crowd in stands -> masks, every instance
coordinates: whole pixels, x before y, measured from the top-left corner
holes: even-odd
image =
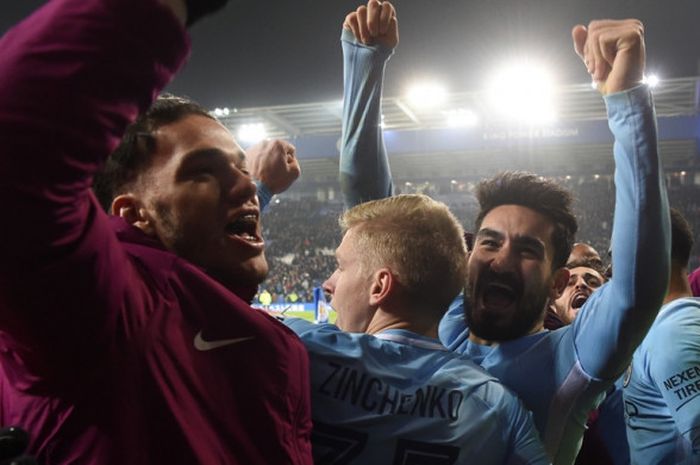
[[[340,239],[338,220],[343,207],[339,201],[318,201],[311,195],[298,200],[283,196],[269,206],[263,216],[264,235],[267,245],[266,253],[270,266],[270,274],[260,288],[260,292],[267,291],[272,295],[272,303],[312,302],[313,298],[313,288],[321,286],[334,270],[335,265],[334,250]],[[601,176],[596,179],[586,179],[582,177],[559,177],[557,181],[575,193],[575,211],[579,224],[578,239],[590,244],[606,258],[609,249],[614,203],[614,188],[612,176]],[[478,206],[470,190],[444,193],[432,183],[417,183],[408,187],[400,182],[402,193],[425,193],[448,204],[467,232],[473,229]],[[668,183],[669,203],[683,213],[696,233],[700,230],[700,187],[691,185],[676,185]],[[696,247],[691,255],[690,270],[700,267],[700,250]]]
[[[322,202],[309,198],[301,200],[282,199],[278,202],[273,202],[263,214],[263,234],[267,244],[266,253],[270,267],[269,277],[260,287],[260,293],[269,292],[273,303],[309,302],[313,300],[313,288],[320,286],[328,278],[335,268],[335,248],[339,242],[340,234],[338,219],[342,211],[342,205],[337,202]]]

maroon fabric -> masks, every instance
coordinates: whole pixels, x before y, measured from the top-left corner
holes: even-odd
[[[693,296],[700,297],[700,267],[693,272],[689,275],[689,281]]]
[[[545,316],[544,324],[544,328],[550,330],[555,330],[567,325],[560,319],[560,318],[551,306],[548,306]]]
[[[0,194],[5,201],[0,248],[0,425],[22,425],[32,434],[30,450],[44,464],[310,464],[310,403],[307,353],[295,335],[276,320],[250,308],[247,303],[190,264],[169,253],[138,230],[102,212],[90,191],[92,176],[117,143],[127,124],[148,105],[183,63],[189,48],[185,31],[156,0],[52,0],[0,40]],[[198,334],[206,340],[242,340],[219,347],[194,347]]]

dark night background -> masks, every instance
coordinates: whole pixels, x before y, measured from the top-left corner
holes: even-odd
[[[501,0],[396,0],[402,41],[388,73],[386,95],[398,95],[416,78],[431,78],[444,82],[451,91],[477,90],[485,86],[490,71],[509,58],[525,55],[547,63],[561,84],[587,82],[587,76],[572,51],[569,31],[574,24],[604,17],[615,18],[637,17],[645,22],[648,51],[648,72],[656,72],[663,79],[698,75],[700,1],[692,0]],[[221,13],[197,24],[192,30],[193,52],[190,62],[170,87],[170,91],[190,96],[207,106],[249,107],[337,99],[341,96],[340,26],[345,15],[360,4],[355,0],[234,0]],[[0,32],[4,32],[44,2],[36,0],[3,0],[0,6]]]

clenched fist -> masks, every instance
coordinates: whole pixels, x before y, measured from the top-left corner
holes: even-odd
[[[396,16],[396,11],[393,5],[387,1],[381,2],[377,0],[370,0],[366,6],[361,6],[355,11],[347,15],[343,24],[344,28],[352,31],[356,39],[366,45],[378,44],[391,48],[397,47],[399,41],[398,24]]]
[[[625,90],[639,85],[643,79],[645,64],[644,28],[642,23],[634,18],[625,20],[602,20],[592,21],[588,26],[578,25],[573,28],[572,35],[576,52],[582,59],[593,79],[598,84],[598,88],[603,95]]]
[[[261,142],[247,149],[247,161],[251,174],[254,178],[259,180],[269,189],[272,194],[278,194],[287,190],[300,175],[301,171],[299,163],[295,155],[296,149],[292,144],[282,140],[271,140]]]

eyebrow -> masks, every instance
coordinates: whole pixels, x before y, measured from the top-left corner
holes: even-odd
[[[476,237],[478,239],[484,237],[488,237],[501,240],[505,237],[503,233],[497,231],[489,228],[482,228],[477,232]]]
[[[233,154],[228,153],[216,148],[205,148],[201,149],[196,149],[183,155],[183,162],[190,163],[208,159],[225,159],[227,162],[232,155],[235,159],[235,162],[240,163],[245,161],[246,157],[244,152],[240,151]]]
[[[585,272],[583,275],[584,278],[593,278],[599,281],[603,281],[603,279],[595,274],[589,272]]]
[[[545,248],[544,242],[537,238],[533,236],[515,236],[512,241],[521,245],[529,245],[544,250]],[[486,228],[481,228],[477,234],[476,232],[476,237],[480,237],[484,236],[502,240],[505,238],[505,234],[501,232],[494,229]]]
[[[514,237],[513,241],[516,245],[533,247],[535,249],[540,253],[544,254],[546,247],[544,243],[539,239],[532,236],[522,235]],[[489,228],[481,228],[477,234],[477,239],[483,237],[487,237],[499,240],[504,240],[505,236],[503,233]]]

